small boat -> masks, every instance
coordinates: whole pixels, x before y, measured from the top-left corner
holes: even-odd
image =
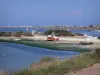
[[[48,41],[58,41],[59,39],[59,37],[55,37],[55,36],[48,35],[47,38]]]

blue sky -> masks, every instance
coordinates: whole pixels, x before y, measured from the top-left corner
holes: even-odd
[[[0,0],[0,25],[6,25],[4,26],[11,25],[16,25],[14,26],[19,25],[49,25],[53,24],[58,25],[56,24],[77,25],[85,25],[96,24],[100,24],[100,0]]]

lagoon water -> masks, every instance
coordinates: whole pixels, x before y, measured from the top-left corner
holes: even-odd
[[[22,31],[26,32],[26,28],[25,27],[21,28],[17,27],[12,27],[14,28],[8,27],[9,28],[5,27],[4,28],[0,28],[0,32],[13,32]],[[35,30],[41,32],[47,31],[44,29],[39,29],[29,28],[30,33],[32,30]]]
[[[0,69],[9,70],[15,70],[19,69],[28,68],[30,64],[32,64],[34,62],[38,62],[42,57],[47,56],[54,57],[54,58],[58,56],[59,57],[62,59],[74,57],[72,56],[80,54],[78,52],[64,51],[51,50],[42,48],[35,47],[23,45],[22,44],[10,43],[4,42],[0,42]]]
[[[92,31],[84,30],[71,30],[72,32],[77,33],[86,34],[90,36],[99,36],[100,38],[100,32],[96,31]]]

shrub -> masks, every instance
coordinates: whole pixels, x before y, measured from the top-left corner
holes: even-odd
[[[39,61],[42,62],[49,62],[53,60],[54,60],[54,58],[47,56],[45,57],[44,57]]]
[[[95,52],[95,56],[98,58],[100,58],[100,49],[96,49]]]
[[[97,38],[100,39],[100,37]]]
[[[49,30],[43,33],[46,35],[52,35],[50,34],[55,33],[56,36],[62,36],[60,35],[67,36],[74,36],[74,34],[66,30]]]
[[[27,36],[31,36],[33,35],[29,32],[23,32],[22,35]]]
[[[6,36],[7,37],[12,36],[12,33],[10,32],[0,32],[0,36]]]

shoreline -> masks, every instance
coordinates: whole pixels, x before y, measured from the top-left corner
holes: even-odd
[[[86,37],[82,36],[75,36],[73,37],[68,36],[64,37],[59,37],[60,42],[61,41],[65,41],[74,42],[76,43],[82,41],[87,42],[91,42],[100,44],[100,40],[98,39],[92,39],[94,38],[87,39]],[[47,36],[45,35],[35,35],[33,36],[25,37],[27,36],[16,37],[13,36],[9,37],[2,37],[4,36],[0,37],[0,39],[10,40],[8,39],[14,39],[12,40],[17,39],[21,39],[34,40],[45,40],[43,41],[47,40]]]
[[[36,36],[27,37],[21,36],[23,37],[0,37],[0,42],[7,42],[21,44],[31,46],[43,48],[49,49],[53,50],[51,49],[55,50],[66,51],[91,51],[95,49],[100,48],[100,40],[98,39],[94,39],[88,40],[84,37],[60,37],[60,40],[58,41],[47,41],[47,39],[45,35],[34,35]],[[93,44],[89,45],[79,45],[79,41],[80,43],[81,41],[88,42],[93,42]]]
[[[64,44],[61,45],[57,44],[55,46],[55,43],[44,43],[43,45],[43,41],[33,41],[35,42],[31,41],[21,41],[7,40],[0,40],[0,42],[5,42],[12,43],[23,44],[24,45],[36,47],[43,48],[51,50],[55,50],[64,51],[71,51],[84,52],[88,52],[92,51],[86,48],[79,48],[74,46],[72,47],[71,45],[63,46]],[[29,43],[29,42],[33,42],[34,43]]]
[[[41,41],[31,41],[27,40],[29,41],[22,40],[18,41],[12,40],[0,40],[0,42],[7,42],[12,43],[23,44],[24,45],[38,47],[52,50],[66,51],[71,51],[84,52],[89,52],[93,50],[95,50],[87,47],[86,49],[84,45],[83,49],[80,45],[72,45],[71,43],[67,44],[69,43],[65,44],[67,43],[57,43],[53,42]]]

